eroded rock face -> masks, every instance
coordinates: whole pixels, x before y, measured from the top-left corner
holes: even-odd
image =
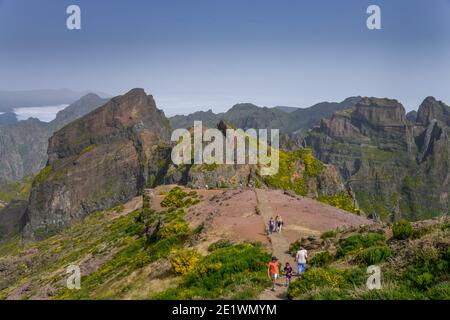
[[[450,107],[445,104],[441,101],[437,101],[434,97],[427,97],[423,102],[419,108],[416,121],[418,125],[427,126],[434,120],[436,120],[446,125],[446,126],[450,126]]]
[[[395,218],[421,219],[449,213],[449,181],[450,171],[448,129],[448,107],[429,96],[420,106],[415,124],[407,120],[403,106],[394,100],[371,98],[364,98],[352,108],[335,113],[331,119],[322,121],[320,126],[312,129],[305,141],[314,151],[315,156],[321,161],[335,165],[342,176],[352,188],[362,209],[369,214],[375,213],[384,219]]]
[[[16,233],[20,231],[23,227],[25,222],[25,215],[27,207],[27,202],[22,200],[16,200],[11,202],[4,208],[0,208],[0,242],[5,239],[11,235]]]
[[[114,98],[104,105],[87,115],[71,123],[53,135],[49,142],[48,155],[49,159],[47,165],[36,178],[32,188],[27,214],[26,234],[38,237],[45,237],[77,221],[92,212],[109,208],[129,200],[141,191],[151,176],[156,175],[159,153],[155,150],[169,142],[170,134],[169,124],[162,111],[158,110],[152,96],[147,96],[143,89],[134,89],[125,95]]]

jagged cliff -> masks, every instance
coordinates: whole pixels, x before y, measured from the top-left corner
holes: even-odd
[[[429,96],[420,106],[417,114],[407,119],[403,106],[395,100],[371,98],[364,98],[352,108],[335,113],[330,120],[322,120],[319,126],[313,129],[306,138],[306,143],[314,150],[314,154],[322,161],[335,165],[354,192],[362,209],[368,213],[387,219],[397,219],[401,217],[415,220],[449,213],[449,183],[450,171],[448,128],[450,116],[449,107]]]
[[[156,150],[159,145],[167,144],[170,137],[169,124],[162,111],[158,110],[152,96],[147,96],[143,89],[134,89],[124,95],[114,98],[103,106],[83,117],[71,123],[53,135],[49,142],[47,166],[36,176],[31,192],[27,213],[26,234],[38,237],[45,237],[65,227],[95,211],[106,209],[129,200],[141,192],[153,172],[154,164],[159,161]]]

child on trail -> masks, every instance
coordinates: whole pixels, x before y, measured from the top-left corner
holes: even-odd
[[[288,287],[290,284],[292,277],[293,273],[293,269],[287,261],[283,270],[284,273],[286,278],[286,282],[285,286]]]
[[[275,285],[276,281],[278,278],[279,274],[279,270],[278,261],[277,257],[273,256],[272,259],[272,261],[268,263],[268,275],[270,279],[271,277],[272,283],[272,291],[275,291]]]
[[[272,234],[274,231],[275,226],[275,222],[272,216],[269,220],[269,221],[268,229],[269,235],[273,235]]]
[[[298,273],[299,275],[305,271],[306,267],[306,263],[308,258],[307,251],[307,250],[302,247],[299,250],[296,255],[296,259],[295,259],[298,265]]]

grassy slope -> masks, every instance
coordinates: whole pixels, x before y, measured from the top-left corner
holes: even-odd
[[[195,259],[178,259],[185,251],[194,252],[192,248],[198,240],[201,228],[191,230],[183,219],[184,209],[198,202],[196,193],[185,193],[179,188],[173,188],[161,203],[167,209],[158,213],[150,209],[148,198],[144,197],[143,208],[133,211],[122,206],[103,212],[93,214],[82,222],[48,239],[27,245],[17,238],[0,247],[0,299],[12,298],[17,299],[148,299],[170,297],[175,297],[171,288],[176,288],[177,298],[193,297],[198,298],[214,298],[226,296],[230,298],[255,298],[268,284],[265,275],[265,263],[270,257],[259,245],[248,244],[232,245],[218,249],[203,258],[196,252]],[[66,290],[66,268],[70,265],[79,265],[82,273],[81,290]],[[160,219],[165,223],[161,226],[157,226]]]
[[[7,203],[15,199],[18,200],[25,200],[28,198],[30,191],[32,182],[32,178],[28,177],[19,182],[6,182],[0,183],[0,201]]]
[[[386,230],[367,229],[367,227],[362,229],[341,231],[330,231],[322,235],[321,247],[310,251],[311,256],[310,267],[306,273],[292,283],[288,293],[291,299],[450,299],[450,224],[443,219],[433,221],[429,224],[416,224],[405,240],[397,240],[393,238],[386,240]],[[369,265],[378,265],[381,270],[381,290],[368,290],[366,284],[368,276],[366,272]],[[293,252],[301,245],[298,241],[290,247]],[[303,240],[302,246],[308,246],[307,241]]]

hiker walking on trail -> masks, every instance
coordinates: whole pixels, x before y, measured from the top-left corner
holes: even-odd
[[[307,250],[302,247],[299,250],[296,255],[296,259],[295,259],[298,265],[298,273],[299,275],[303,273],[305,271],[306,267],[306,263],[308,258],[307,251]]]
[[[286,280],[285,286],[288,287],[290,284],[292,277],[293,273],[293,269],[287,261],[283,270],[284,274],[285,274]]]
[[[272,216],[269,220],[268,229],[269,236],[270,234],[271,236],[274,231],[275,227],[275,222]]]
[[[272,283],[272,291],[275,291],[275,283],[279,276],[279,273],[278,258],[274,256],[272,257],[272,261],[268,263],[268,275],[270,279],[271,277]]]
[[[280,215],[277,215],[276,218],[276,231],[279,233],[281,233],[281,230],[284,223]]]

